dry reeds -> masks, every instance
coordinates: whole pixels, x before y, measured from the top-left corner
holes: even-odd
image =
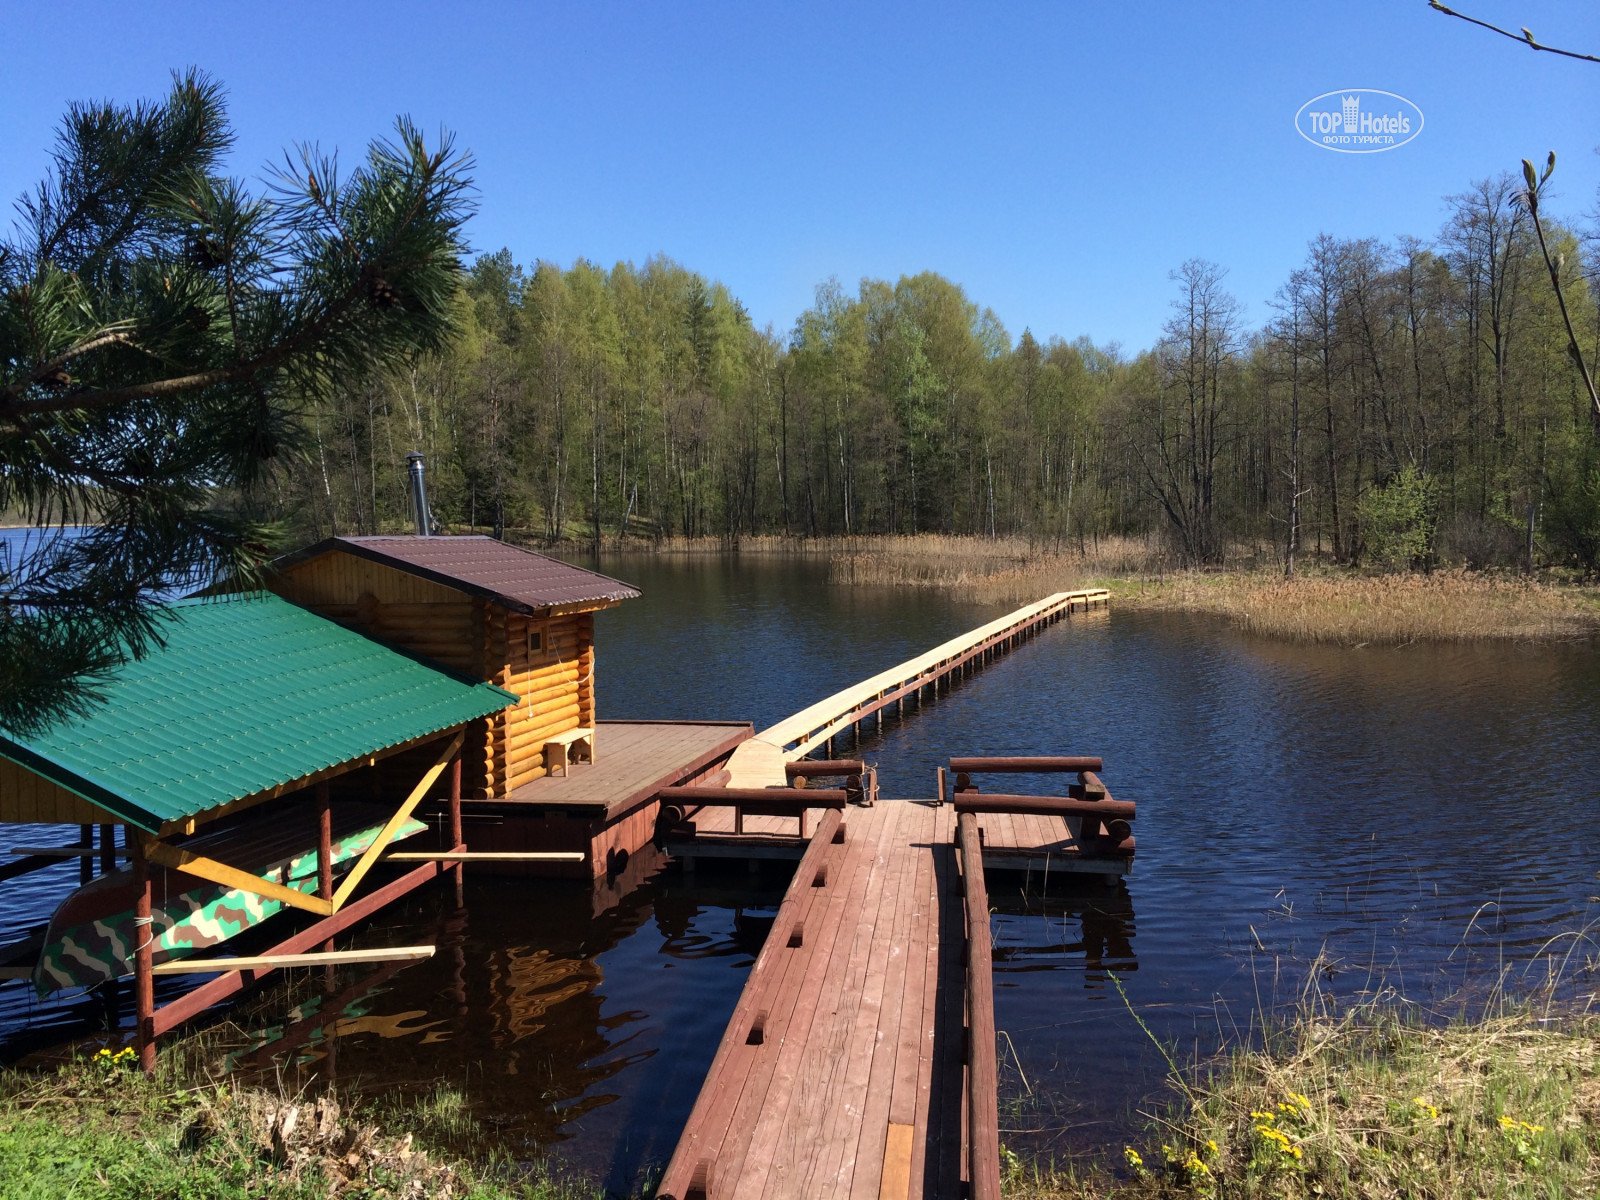
[[[1201,572],[1176,570],[1160,542],[1138,538],[1101,538],[1078,547],[1031,542],[1023,538],[984,539],[964,536],[920,535],[808,540],[749,538],[740,541],[740,554],[802,555],[828,562],[830,582],[845,586],[933,588],[977,604],[1015,605],[1081,586],[1109,586],[1117,607],[1208,613],[1228,618],[1249,632],[1293,640],[1347,644],[1394,644],[1430,640],[1544,639],[1586,635],[1600,631],[1600,590],[1452,570],[1421,574],[1366,575],[1358,572],[1312,568],[1293,580],[1285,580],[1276,567]],[[1260,561],[1255,548],[1242,547],[1234,557],[1239,562]],[[694,554],[707,547],[686,542],[673,550]]]
[[[1249,632],[1293,640],[1347,644],[1394,644],[1426,640],[1545,639],[1585,635],[1600,630],[1600,599],[1590,590],[1451,571],[1427,575],[1365,576],[1348,572],[1285,580],[1274,575],[1184,573],[1155,582],[1110,581],[1117,603],[1153,609],[1213,613],[1229,618]]]

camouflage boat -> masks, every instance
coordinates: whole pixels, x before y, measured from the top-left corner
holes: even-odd
[[[43,934],[43,946],[31,977],[40,995],[67,988],[90,987],[133,973],[136,889],[131,870],[123,869],[106,875],[72,892],[55,911]],[[284,910],[284,902],[207,881],[178,870],[151,867],[154,961],[160,964],[213,948]],[[276,813],[272,822],[253,821],[186,840],[182,847],[312,895],[317,889],[317,854],[314,841],[315,817],[309,805]],[[382,831],[387,816],[379,805],[343,804],[334,808],[332,854],[336,874],[353,863]],[[413,819],[403,822],[391,839],[391,844],[424,831],[427,825]]]

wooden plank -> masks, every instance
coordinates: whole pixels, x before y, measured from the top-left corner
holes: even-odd
[[[458,731],[395,813],[389,819],[381,831],[346,875],[334,895],[331,905],[332,911],[337,911],[349,897],[388,846],[395,833],[425,796],[463,745],[464,731]]]
[[[839,973],[849,1004],[840,1008],[831,1038],[819,1046],[819,1055],[830,1061],[830,1073],[815,1088],[813,1121],[820,1132],[809,1151],[813,1162],[806,1182],[808,1196],[848,1196],[852,1186],[866,1107],[866,1092],[884,1004],[884,957],[895,933],[897,883],[904,869],[905,848],[899,820],[907,806],[887,803],[874,810],[875,845],[868,890],[859,900],[852,897],[847,922],[856,927],[847,967]]]
[[[826,935],[804,981],[808,996],[790,1030],[773,1081],[773,1097],[761,1114],[749,1148],[750,1165],[740,1183],[751,1197],[824,1196],[815,1179],[818,1160],[838,1143],[838,1135],[830,1126],[849,1102],[833,1084],[849,1059],[846,1044],[852,1016],[863,1000],[856,973],[838,969],[843,962],[856,963],[863,940],[869,942],[877,914],[870,901],[892,859],[883,814],[857,821],[850,855],[839,867],[840,882],[833,886]],[[859,1110],[843,1114],[853,1130]]]
[[[414,961],[433,957],[435,946],[402,946],[396,947],[311,952],[296,954],[273,954],[232,958],[182,959],[153,965],[153,974],[181,975],[203,973],[267,969],[282,969],[291,967],[390,961]]]
[[[292,936],[268,951],[268,955],[294,954],[306,951],[377,911],[399,897],[439,876],[445,868],[436,863],[429,863],[419,867]],[[155,1014],[153,1036],[159,1036],[255,982],[269,972],[270,967],[249,970],[231,971],[189,992],[159,1009]]]
[[[24,855],[62,859],[99,857],[102,852],[98,847],[63,846],[61,847],[14,847],[8,852],[13,855]],[[120,849],[116,852],[123,857],[128,857],[127,852]]]
[[[899,1044],[899,1026],[904,1002],[910,915],[913,902],[915,872],[923,852],[906,844],[899,854],[900,870],[892,879],[895,890],[892,905],[893,916],[879,969],[884,972],[883,995],[870,1063],[870,1076],[866,1089],[850,1196],[869,1200],[876,1195],[884,1163],[885,1142],[882,1131],[887,1127]]]
[[[766,942],[752,967],[723,1038],[679,1142],[656,1191],[661,1200],[685,1200],[698,1169],[715,1162],[740,1093],[736,1087],[719,1086],[724,1074],[736,1079],[747,1068],[752,1057],[746,1038],[763,1000],[763,988],[770,976],[782,976],[791,961],[785,943],[796,921],[811,905],[811,887],[802,889],[791,888],[785,896]],[[841,821],[837,810],[825,813],[796,872],[797,879],[814,870],[831,856],[832,838]]]
[[[206,857],[159,842],[146,842],[146,856],[148,860],[169,869],[176,869],[220,885],[275,900],[294,908],[325,916],[336,910],[330,902]]]
[[[891,1123],[888,1127],[884,1157],[885,1163],[878,1194],[879,1200],[907,1200],[910,1194],[912,1153],[914,1144],[914,1128],[910,1125]]]

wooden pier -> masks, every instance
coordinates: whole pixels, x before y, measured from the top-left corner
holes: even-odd
[[[968,1195],[983,1200],[1000,1196],[997,1082],[986,871],[992,845],[1005,868],[1039,854],[1103,866],[1113,882],[1132,860],[1133,840],[1123,832],[1134,806],[1112,800],[1098,780],[1099,759],[952,759],[960,785],[951,802],[886,800],[868,807],[848,805],[842,791],[772,790],[763,816],[747,816],[737,831],[728,815],[753,792],[719,806],[705,787],[670,802],[685,818],[667,838],[668,850],[685,858],[800,856],[795,874],[745,986],[657,1195],[663,1200],[720,1200],[797,1197],[863,1197],[887,1200]],[[1064,798],[985,794],[974,789],[970,776],[981,771],[1044,772],[1077,770],[1079,781]],[[1032,847],[1005,840],[1018,835],[1050,839]],[[800,816],[811,817],[809,837],[795,827]]]
[[[804,758],[848,730],[857,731],[862,721],[876,717],[893,704],[902,714],[908,702],[919,707],[927,695],[947,686],[957,677],[968,674],[1069,614],[1106,606],[1110,598],[1107,589],[1087,589],[1055,594],[1007,615],[815,703],[753,736],[736,750],[728,764],[730,787],[785,787],[784,763]]]
[[[1055,595],[820,702],[738,745],[718,786],[677,787],[662,792],[660,846],[691,870],[699,859],[799,859],[789,888],[736,1007],[678,1145],[655,1194],[662,1200],[725,1200],[838,1197],[884,1200],[962,1196],[998,1200],[1001,1188],[987,869],[1087,872],[1113,883],[1132,868],[1134,805],[1113,800],[1099,777],[1099,758],[952,758],[941,773],[937,800],[876,800],[862,763],[796,761],[863,719],[942,685],[1074,610],[1106,602],[1104,591]],[[1064,797],[982,792],[974,776],[1076,774]],[[812,790],[809,777],[843,774],[850,790]]]

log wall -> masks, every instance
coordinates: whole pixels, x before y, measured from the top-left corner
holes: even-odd
[[[456,670],[491,682],[519,696],[519,703],[469,729],[463,756],[463,794],[470,798],[503,798],[516,788],[545,775],[544,748],[547,738],[577,727],[595,726],[593,612],[530,616],[380,563],[338,552],[330,552],[286,568],[268,586],[284,598]],[[529,633],[539,633],[539,647],[532,648]]]

